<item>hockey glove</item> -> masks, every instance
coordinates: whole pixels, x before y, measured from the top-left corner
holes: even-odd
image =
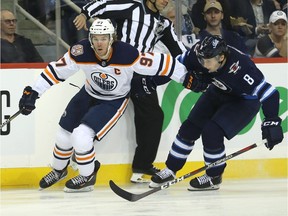
[[[23,94],[19,102],[19,109],[23,111],[20,112],[25,115],[29,115],[35,108],[35,103],[37,98],[38,100],[38,92],[34,91],[30,86],[26,86],[23,92]]]
[[[208,78],[205,78],[204,80],[204,75],[201,76],[196,74],[197,73],[189,72],[188,72],[185,77],[183,84],[184,87],[193,91],[197,93],[199,92],[203,92],[207,89],[209,85],[209,81]]]
[[[157,87],[155,83],[152,78],[153,77],[148,76],[142,77],[144,76],[134,76],[131,82],[131,95],[135,97],[142,97],[148,95],[149,95],[153,92],[156,91],[156,87]]]
[[[281,125],[281,118],[277,117],[275,118],[267,118],[263,121],[261,126],[262,134],[262,139],[267,139],[267,143],[265,143],[266,147],[270,150],[272,150],[275,145],[281,143],[284,137],[283,136],[283,131]]]

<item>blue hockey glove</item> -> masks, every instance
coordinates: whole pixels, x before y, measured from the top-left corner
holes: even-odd
[[[37,98],[38,100],[38,92],[34,91],[30,86],[26,86],[23,92],[23,94],[19,102],[19,109],[23,111],[20,112],[25,115],[29,115],[35,108],[35,103]]]
[[[157,87],[152,77],[148,76],[134,76],[131,82],[131,91],[130,91],[132,96],[137,97],[142,97],[148,95],[149,95],[153,92],[156,91],[156,87]]]
[[[210,83],[209,84],[209,79],[204,77],[204,75],[197,75],[197,74],[192,72],[188,72],[185,77],[183,84],[184,87],[197,93],[200,92],[204,92],[208,87]]]
[[[262,135],[262,139],[267,139],[267,143],[265,143],[266,147],[270,150],[272,150],[275,145],[281,143],[284,137],[283,136],[283,131],[281,125],[281,118],[277,117],[275,118],[265,118],[261,125]]]

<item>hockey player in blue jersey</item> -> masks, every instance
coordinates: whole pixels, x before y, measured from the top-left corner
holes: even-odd
[[[203,41],[196,44],[188,51],[179,57],[179,61],[185,65],[191,76],[187,76],[184,82],[185,88],[190,88],[193,78],[198,77],[202,82],[193,90],[197,92],[204,91],[192,109],[187,119],[183,122],[173,143],[166,162],[166,168],[152,176],[151,180],[150,187],[157,187],[175,178],[176,172],[182,168],[194,146],[194,142],[201,136],[203,145],[203,154],[205,164],[209,164],[225,157],[225,151],[224,138],[231,139],[241,131],[255,116],[261,107],[263,111],[265,118],[261,126],[262,134],[262,138],[267,140],[266,147],[271,150],[277,144],[281,143],[283,139],[283,132],[281,126],[281,119],[278,115],[279,105],[279,92],[269,83],[265,79],[262,73],[255,65],[249,57],[230,46],[227,46],[224,40],[217,36],[207,36]],[[217,190],[222,181],[222,175],[226,166],[225,162],[206,170],[205,174],[191,180],[188,190]]]
[[[32,86],[28,86],[24,89],[22,97],[19,103],[19,107],[24,115],[30,114],[35,108],[36,99],[52,86],[65,81],[69,77],[79,71],[83,71],[86,77],[84,87],[71,99],[62,116],[59,123],[60,127],[57,133],[53,153],[52,166],[52,170],[40,180],[40,189],[46,189],[67,176],[67,166],[74,149],[79,172],[79,174],[66,182],[64,192],[83,192],[93,190],[96,179],[96,174],[101,164],[95,159],[95,151],[93,143],[94,139],[100,141],[112,128],[123,114],[128,104],[132,78],[134,72],[144,75],[153,76],[167,76],[176,81],[182,83],[187,73],[185,66],[173,58],[169,55],[157,53],[140,53],[136,48],[129,44],[121,41],[116,41],[116,35],[114,26],[109,19],[96,19],[90,28],[89,35],[89,39],[83,40],[72,46],[64,56],[57,61],[50,62]],[[145,83],[141,83],[140,87],[152,91],[156,86],[149,85]]]

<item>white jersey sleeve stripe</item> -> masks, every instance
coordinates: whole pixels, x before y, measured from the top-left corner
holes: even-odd
[[[253,95],[258,95],[259,90],[263,88],[263,87],[266,83],[265,79],[263,79],[261,83],[257,86],[252,94]]]
[[[265,92],[260,99],[260,102],[262,102],[266,99],[272,94],[275,93],[273,92],[277,90],[273,87],[271,85],[270,88],[265,91]]]

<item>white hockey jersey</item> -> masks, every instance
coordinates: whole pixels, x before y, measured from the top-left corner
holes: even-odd
[[[135,72],[142,75],[157,76],[167,76],[176,81],[182,83],[187,72],[185,66],[169,55],[158,53],[141,53],[135,48],[129,44],[119,41],[114,42],[111,49],[112,50],[111,54],[107,60],[98,59],[88,40],[83,40],[71,47],[71,48],[64,56],[57,61],[48,63],[48,65],[40,75],[36,82],[32,87],[40,96],[53,85],[64,81],[69,77],[79,71],[83,71],[86,77],[85,88],[89,95],[98,99],[107,100],[112,100],[124,97],[129,93],[133,74]]]

